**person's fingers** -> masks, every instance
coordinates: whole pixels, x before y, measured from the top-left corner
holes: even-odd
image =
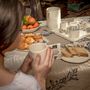
[[[48,65],[49,63],[50,58],[51,50],[49,47],[46,52],[46,55],[44,64]]]
[[[51,67],[54,62],[53,55],[53,50],[51,50],[50,58],[49,63],[49,67]]]
[[[52,61],[51,65],[55,64],[54,63],[54,59],[55,61],[54,57],[52,57]]]
[[[29,57],[32,63],[33,59],[30,52],[29,52],[27,56],[28,57]]]
[[[34,61],[33,61],[36,67],[37,66],[40,64],[41,56],[39,55],[37,55]]]
[[[32,63],[32,59],[29,54],[25,57],[23,64],[22,65],[22,66],[26,66],[31,64]]]
[[[27,58],[25,59],[23,64],[26,65],[30,65],[32,62],[33,61],[29,58]]]

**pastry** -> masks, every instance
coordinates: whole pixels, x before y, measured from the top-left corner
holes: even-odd
[[[73,46],[66,46],[66,48],[70,53],[71,55],[72,53],[72,57],[73,56],[77,55],[77,52],[75,51]]]
[[[31,33],[27,34],[23,34],[21,35],[21,39],[19,43],[18,49],[25,50],[23,49],[28,49],[31,44],[37,42],[42,42],[43,40],[43,36],[39,34],[36,34]]]
[[[88,57],[86,56],[88,56],[88,52],[84,47],[80,47],[76,46],[75,48],[74,46],[74,50],[77,52],[78,56]]]
[[[68,57],[72,57],[72,54],[69,52],[68,52],[66,48],[61,48],[61,52],[63,56]]]
[[[65,47],[61,49],[61,54],[62,52],[63,56],[67,57],[80,56],[84,57],[88,57],[88,53],[87,49],[83,48],[85,47],[75,46],[65,46]]]
[[[30,43],[34,43],[36,41],[31,37],[27,37],[25,41],[25,43],[30,44]]]

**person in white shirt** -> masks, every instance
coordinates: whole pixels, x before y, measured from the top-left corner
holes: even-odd
[[[18,0],[0,0],[0,90],[46,90],[46,78],[51,69],[51,67],[53,63],[54,62],[52,58],[53,58],[53,51],[49,48],[47,49],[47,53],[44,61],[43,64],[40,64],[40,59],[41,61],[40,55],[38,55],[36,56],[36,60],[33,60],[30,55],[30,54],[27,55],[22,65],[17,72],[11,72],[4,67],[4,55],[6,52],[14,50],[16,48],[17,48],[20,37],[19,29],[20,29],[22,18],[24,14],[23,11],[23,7],[20,1]],[[28,71],[32,68],[31,65],[32,67],[32,63],[33,61],[33,65],[34,75],[33,76],[31,75],[27,75]]]

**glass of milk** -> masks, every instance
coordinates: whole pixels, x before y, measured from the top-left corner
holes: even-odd
[[[61,9],[58,7],[49,7],[46,9],[46,13],[47,23],[48,29],[54,32],[59,32],[61,20]]]

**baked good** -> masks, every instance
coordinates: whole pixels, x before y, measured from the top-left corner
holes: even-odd
[[[25,43],[30,44],[35,42],[35,41],[32,37],[28,37],[25,39]]]
[[[72,53],[72,57],[73,56],[77,55],[77,52],[75,51],[73,46],[66,46],[66,48],[70,53],[71,55]]]
[[[75,46],[74,49],[76,52],[78,56],[80,56],[87,57],[88,55],[88,51],[83,47],[81,47]]]
[[[72,54],[69,52],[68,52],[66,48],[61,48],[61,52],[63,56],[68,57],[72,57]]]
[[[43,40],[43,36],[39,34],[36,34],[31,33],[27,34],[23,34],[21,35],[21,39],[19,43],[18,49],[25,50],[23,49],[28,49],[31,44],[37,42],[42,42]]]
[[[80,56],[84,57],[88,57],[88,53],[87,49],[83,48],[85,47],[75,46],[65,46],[65,47],[61,49],[61,52],[63,56],[67,57]]]

